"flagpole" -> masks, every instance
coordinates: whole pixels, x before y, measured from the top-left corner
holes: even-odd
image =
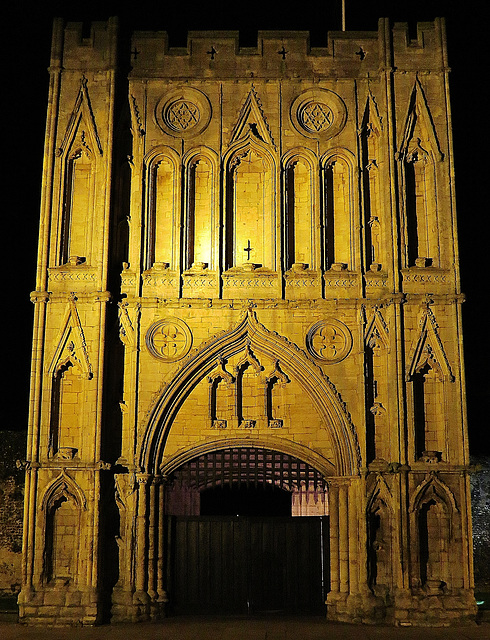
[[[344,31],[346,30],[345,17],[345,0],[342,0],[342,31]]]

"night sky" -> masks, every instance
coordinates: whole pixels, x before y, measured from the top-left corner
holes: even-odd
[[[254,45],[257,29],[310,30],[312,45],[325,45],[327,31],[341,29],[341,0],[317,2],[299,2],[237,1],[224,3],[207,0],[162,1],[155,3],[120,3],[108,0],[77,2],[47,0],[34,6],[31,2],[10,0],[3,9],[2,60],[2,132],[3,180],[3,219],[7,228],[4,237],[4,285],[2,317],[4,351],[2,360],[7,384],[3,386],[3,416],[0,429],[26,429],[33,311],[28,294],[34,289],[45,120],[48,91],[48,73],[52,20],[56,15],[71,21],[105,20],[116,14],[129,29],[168,30],[171,45],[185,45],[186,30],[213,29],[239,30],[242,45]],[[468,301],[463,305],[470,446],[473,455],[490,454],[489,417],[485,410],[490,397],[489,373],[490,339],[487,287],[484,256],[490,254],[488,197],[484,198],[484,189],[489,180],[486,164],[489,141],[488,115],[490,39],[484,1],[451,2],[439,0],[418,0],[399,2],[346,0],[346,30],[376,30],[378,17],[388,17],[395,21],[407,21],[414,31],[416,21],[431,21],[440,15],[446,18],[449,56],[456,176],[457,207],[460,243],[462,287]]]

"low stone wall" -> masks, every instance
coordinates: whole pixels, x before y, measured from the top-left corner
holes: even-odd
[[[23,510],[24,492],[24,471],[16,467],[16,460],[25,458],[26,442],[26,431],[0,431],[0,600],[15,599],[20,590]]]
[[[474,560],[475,582],[476,591],[490,592],[490,457],[472,457],[472,464],[475,465],[476,472],[472,474],[471,483],[472,510],[473,528]]]

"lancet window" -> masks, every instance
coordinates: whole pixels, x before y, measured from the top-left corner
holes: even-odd
[[[447,584],[449,580],[448,562],[449,546],[449,520],[446,507],[440,500],[430,499],[423,503],[420,507],[418,514],[419,555],[420,581],[421,585],[436,591]]]
[[[80,397],[83,390],[83,380],[76,368],[71,362],[67,362],[59,367],[54,376],[51,401],[50,439],[49,448],[50,455],[58,454],[62,451],[68,449],[74,453],[80,449],[81,440],[80,421]]]
[[[371,508],[368,512],[368,580],[370,588],[376,594],[381,593],[391,585],[392,579],[391,574],[392,564],[392,551],[391,514],[386,504],[382,500],[378,500]]]
[[[408,266],[428,266],[438,262],[437,222],[436,207],[434,164],[427,150],[423,148],[421,140],[418,138],[411,141],[406,153],[404,165],[407,241]]]
[[[209,417],[211,422],[211,426],[217,428],[226,428],[229,419],[234,418],[235,410],[235,390],[233,384],[235,380],[231,374],[226,369],[224,360],[220,359],[216,369],[212,375],[208,377],[209,389]]]
[[[352,242],[353,238],[351,229],[352,219],[351,212],[352,208],[351,199],[352,195],[351,182],[351,174],[349,164],[343,156],[335,155],[326,162],[324,169],[324,215],[325,237],[324,256],[325,268],[330,269],[334,264],[341,265],[345,268],[352,268]]]
[[[388,418],[386,405],[387,401],[387,393],[386,382],[388,377],[386,347],[377,331],[372,331],[366,342],[365,353],[366,404],[367,410],[366,452],[367,462],[371,462],[375,459],[389,459],[389,442],[387,438],[387,426]]]
[[[76,264],[81,260],[90,262],[91,226],[93,208],[94,170],[91,152],[81,147],[73,151],[68,158],[66,166],[60,252],[60,264],[70,263],[70,257]]]
[[[60,495],[49,507],[46,520],[45,565],[44,574],[47,582],[60,582],[65,585],[73,582],[74,578],[77,574],[77,564],[79,525],[79,510],[76,505],[64,495]]]
[[[290,382],[288,377],[280,368],[279,363],[276,359],[273,370],[265,380],[265,413],[268,421],[268,425],[273,428],[279,428],[283,426],[283,421],[284,417],[282,413],[282,408],[285,404],[285,400],[283,391],[286,384]]]
[[[189,269],[193,267],[207,268],[214,268],[213,251],[214,208],[214,167],[208,158],[200,156],[191,161],[187,173],[187,201],[186,224],[186,235],[184,243],[185,259],[185,268]]]
[[[146,268],[171,266],[175,268],[173,250],[175,243],[175,221],[177,197],[177,169],[174,159],[165,155],[160,155],[152,161],[149,167],[149,185],[146,238]]]
[[[261,150],[250,146],[235,155],[230,162],[227,178],[227,202],[225,268],[236,266],[258,265],[274,269],[275,265],[274,255],[275,235],[273,220],[274,204],[273,192],[274,187],[270,161]]]
[[[314,251],[314,239],[313,235],[315,228],[313,216],[314,215],[313,178],[311,164],[302,157],[296,157],[287,163],[285,171],[285,239],[284,243],[285,263],[285,269],[291,269],[295,263],[311,268],[315,268]]]
[[[413,390],[415,448],[416,459],[421,457],[426,450],[441,453],[445,450],[444,435],[445,412],[444,393],[444,382],[441,377],[441,373],[436,365],[431,366],[430,361],[425,361],[415,372],[412,380]]]

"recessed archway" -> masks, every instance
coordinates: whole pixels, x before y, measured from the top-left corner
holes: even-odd
[[[166,477],[165,510],[167,591],[170,613],[264,613],[269,612],[324,613],[329,580],[329,539],[327,487],[324,476],[308,463],[294,456],[265,448],[242,446],[215,450],[200,454],[183,463]]]

